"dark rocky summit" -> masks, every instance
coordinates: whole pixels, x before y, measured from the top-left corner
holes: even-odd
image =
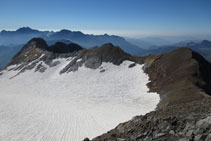
[[[71,53],[75,51],[78,51],[82,49],[83,48],[78,45],[73,43],[67,44],[60,42],[58,42],[53,45],[47,48],[48,51],[56,53]]]

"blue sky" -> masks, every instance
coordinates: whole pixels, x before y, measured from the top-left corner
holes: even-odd
[[[0,30],[4,29],[13,30],[25,26],[43,30],[58,30],[62,29],[79,30],[89,33],[99,34],[108,33],[129,36],[152,35],[174,35],[197,34],[211,34],[211,0],[0,0]]]

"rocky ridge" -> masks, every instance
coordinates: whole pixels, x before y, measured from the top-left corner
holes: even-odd
[[[95,49],[82,49],[79,45],[72,43],[71,44],[57,43],[49,47],[44,40],[40,38],[35,38],[30,40],[13,59],[8,66],[15,65],[17,66],[12,69],[18,70],[21,72],[32,69],[36,67],[35,71],[44,72],[46,68],[44,64],[50,67],[56,66],[59,62],[52,61],[57,58],[66,58],[70,57],[74,58],[60,71],[60,74],[67,73],[73,71],[77,71],[79,67],[83,65],[88,68],[94,69],[99,68],[102,62],[110,62],[116,65],[120,65],[123,61],[128,60],[135,63],[129,67],[133,67],[136,63],[140,64],[144,64],[143,70],[149,75],[150,81],[148,84],[150,91],[159,93],[161,100],[157,107],[160,108],[168,106],[192,101],[204,98],[211,94],[211,74],[208,72],[211,72],[211,64],[202,57],[202,56],[188,48],[180,48],[170,52],[158,55],[151,55],[143,57],[138,57],[130,55],[126,53],[120,48],[109,43]]]
[[[43,64],[44,63],[48,66],[52,67],[58,64],[60,62],[53,62],[54,59],[59,58],[65,58],[72,57],[73,59],[74,60],[70,61],[68,65],[60,71],[60,74],[65,73],[67,73],[71,71],[77,71],[80,66],[84,65],[88,68],[95,69],[99,67],[102,63],[103,62],[111,62],[116,65],[117,65],[121,64],[124,60],[128,60],[143,63],[143,57],[134,57],[126,53],[121,49],[118,47],[112,45],[111,43],[105,44],[99,48],[93,49],[84,49],[78,45],[73,43],[67,44],[63,44],[65,43],[58,42],[51,46],[48,46],[46,42],[43,39],[39,38],[34,38],[31,40],[25,45],[23,47],[14,57],[10,63],[6,66],[16,65],[15,70],[20,70],[20,72],[24,72],[26,70],[30,70],[34,68],[34,67],[38,67],[35,69],[40,72],[44,72],[46,68]]]

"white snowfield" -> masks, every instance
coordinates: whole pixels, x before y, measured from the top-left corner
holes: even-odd
[[[119,67],[110,63],[103,63],[101,67],[95,70],[83,67],[83,66],[77,71],[59,75],[59,71],[63,69],[69,62],[70,58],[68,59],[58,59],[54,60],[62,62],[55,67],[49,68],[43,73],[38,72],[34,72],[34,70],[26,71],[11,79],[10,78],[18,73],[15,71],[3,71],[3,75],[0,75],[0,140],[5,141],[32,141],[36,140],[51,141],[81,141],[86,137],[93,138],[114,128],[120,123],[131,119],[133,116],[147,113],[155,109],[157,104],[159,101],[159,95],[155,93],[147,93],[148,89],[146,85],[148,82],[148,77],[142,70],[143,65],[136,65],[135,67],[129,68],[127,67],[134,62],[124,61]],[[105,72],[101,72],[99,71],[105,68]],[[15,66],[10,66],[11,68]]]

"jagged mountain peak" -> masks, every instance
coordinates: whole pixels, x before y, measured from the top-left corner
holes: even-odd
[[[42,59],[47,59],[48,61],[50,60],[46,58],[50,58],[53,59],[53,58],[65,56],[64,54],[73,53],[71,52],[77,51],[83,49],[78,45],[73,43],[67,44],[59,42],[58,42],[51,46],[48,46],[45,40],[41,38],[33,38],[25,45],[23,47],[13,58],[11,62],[8,64],[11,65],[25,63],[29,63],[36,60],[42,56],[46,56]]]
[[[27,70],[31,70],[37,67],[37,65],[41,63],[39,62],[43,62],[48,66],[54,66],[53,62],[54,62],[55,59],[62,58],[72,58],[68,65],[66,65],[62,70],[61,68],[60,74],[67,73],[73,71],[77,71],[80,67],[84,66],[88,68],[95,69],[99,68],[103,62],[109,62],[114,64],[115,65],[120,65],[123,61],[127,60],[132,61],[143,62],[143,57],[137,58],[139,57],[132,56],[124,52],[121,48],[110,43],[105,44],[98,48],[94,49],[84,49],[78,45],[74,43],[65,44],[65,43],[60,42],[56,42],[54,45],[48,46],[46,42],[41,38],[33,38],[25,45],[23,47],[14,57],[10,63],[6,66],[16,65],[18,66],[14,69],[19,69],[21,73]],[[43,69],[42,72],[44,72]]]

